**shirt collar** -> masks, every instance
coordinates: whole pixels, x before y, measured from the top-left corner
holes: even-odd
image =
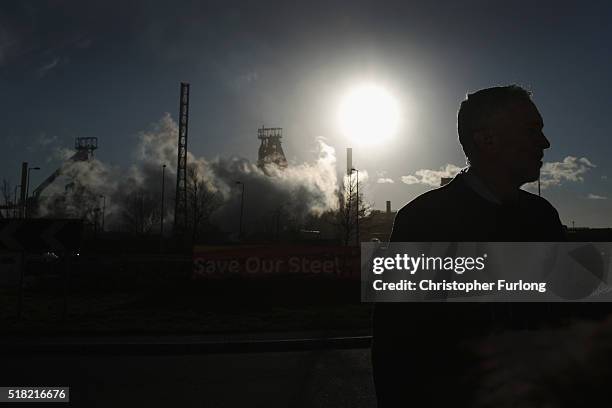
[[[468,167],[463,169],[460,173],[463,179],[468,186],[470,188],[480,196],[486,200],[501,206],[502,201],[493,193],[489,190],[481,179]]]

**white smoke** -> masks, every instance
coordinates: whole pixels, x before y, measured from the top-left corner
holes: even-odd
[[[216,192],[222,199],[222,203],[212,216],[212,221],[222,229],[229,225],[232,230],[238,216],[242,191],[238,181],[244,184],[244,213],[245,225],[255,225],[262,219],[275,212],[281,211],[297,221],[311,215],[318,215],[337,206],[338,183],[336,173],[335,149],[318,139],[316,157],[313,162],[290,165],[284,171],[273,166],[266,169],[267,175],[248,159],[237,157],[218,157],[210,160],[188,153],[188,166],[195,168],[198,175],[210,191]],[[161,193],[161,181],[162,165],[166,164],[165,173],[166,221],[170,221],[173,217],[176,176],[178,126],[167,112],[159,121],[151,125],[149,129],[138,134],[134,154],[135,163],[127,169],[112,167],[96,159],[84,162],[65,162],[62,169],[62,176],[47,188],[41,197],[40,216],[57,216],[61,206],[66,214],[80,217],[103,204],[101,196],[106,196],[106,220],[107,230],[119,226],[127,195],[136,191],[142,191],[157,195]],[[73,152],[63,149],[62,158],[67,158]],[[259,147],[254,143],[253,150]]]
[[[111,168],[98,160],[94,159],[90,161],[65,162],[62,166],[61,176],[46,188],[42,194],[38,212],[42,216],[59,216],[66,217],[75,216],[81,218],[88,218],[101,200],[101,196],[111,196],[117,189],[121,174],[118,168]]]

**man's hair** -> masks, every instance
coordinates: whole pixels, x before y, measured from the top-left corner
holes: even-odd
[[[467,98],[461,103],[458,113],[457,126],[459,142],[462,146],[468,162],[473,159],[474,147],[474,141],[473,136],[476,131],[486,128],[495,115],[508,109],[518,101],[527,101],[531,102],[531,92],[517,85],[509,85],[483,89],[473,93],[467,94]]]

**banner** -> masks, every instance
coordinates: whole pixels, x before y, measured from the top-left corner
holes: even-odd
[[[241,246],[194,246],[193,261],[193,278],[246,277],[257,277],[291,275],[298,276],[326,276],[359,280],[359,247],[329,246],[250,245]]]

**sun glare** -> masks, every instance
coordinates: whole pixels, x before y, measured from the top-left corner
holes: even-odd
[[[354,143],[362,145],[371,145],[381,143],[393,136],[397,129],[399,118],[399,110],[396,100],[384,89],[375,85],[362,85],[352,90],[342,101],[339,112],[339,121],[342,132]]]

